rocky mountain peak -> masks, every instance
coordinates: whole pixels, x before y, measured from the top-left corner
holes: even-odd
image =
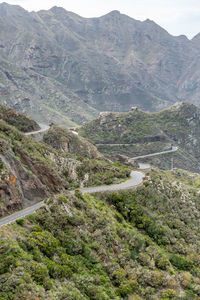
[[[200,33],[198,33],[198,34],[194,36],[192,40],[191,39],[192,43],[193,43],[196,45],[194,46],[200,47]]]
[[[83,18],[56,5],[47,11],[43,10],[37,13],[30,13],[19,7],[3,3],[0,6],[0,56],[5,60],[0,62],[1,66],[0,71],[1,86],[0,88],[1,102],[23,112],[27,112],[33,116],[39,116],[47,123],[66,124],[74,127],[75,123],[79,123],[90,120],[96,117],[100,111],[128,111],[133,106],[150,111],[160,110],[178,101],[190,101],[198,105],[200,92],[199,82],[199,55],[198,36],[191,41],[184,37],[174,37],[154,22],[148,19],[144,22],[138,21],[115,10],[99,18]]]
[[[17,5],[11,5],[5,2],[1,3],[0,4],[0,16],[3,17],[10,16],[14,16],[15,14],[18,15],[22,15],[26,13],[28,14],[28,12],[24,9],[21,7]]]
[[[53,6],[50,10],[51,11],[54,13],[67,13],[68,11],[61,7],[57,6]]]
[[[113,16],[117,16],[121,15],[120,11],[116,10],[114,10],[110,12],[106,15]]]
[[[189,41],[189,40],[186,35],[180,35],[176,37],[183,41]]]
[[[142,22],[145,22],[143,23],[150,24],[156,24],[154,21],[148,18]]]

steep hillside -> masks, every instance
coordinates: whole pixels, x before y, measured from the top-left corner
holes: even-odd
[[[1,81],[0,90],[0,99],[1,103],[22,112],[30,115],[38,121],[40,122],[49,123],[53,122],[59,125],[65,125],[68,127],[72,127],[77,124],[90,120],[97,115],[95,109],[91,108],[76,95],[65,86],[61,85],[58,81],[39,74],[32,70],[32,68],[22,68],[14,63],[1,58],[1,53],[0,55],[0,77]]]
[[[23,114],[20,113],[14,110],[9,108],[2,105],[0,105],[0,119],[3,120],[10,125],[11,125],[15,127],[20,131],[24,132],[28,132],[35,131],[40,129],[40,126],[32,119]]]
[[[91,154],[93,153],[92,159],[89,159],[90,155],[86,155],[80,144],[76,144],[77,148],[73,153],[68,152],[64,152],[57,148],[57,150],[45,143],[35,141],[7,123],[7,111],[3,106],[1,112],[5,118],[0,120],[0,217],[23,207],[29,206],[49,196],[64,190],[77,188],[81,186],[108,184],[119,181],[128,177],[130,173],[130,169],[122,165],[105,161],[103,156],[96,151],[96,156],[92,151],[96,148],[91,145]],[[22,121],[26,120],[27,126],[29,120],[31,125],[33,120],[31,120],[22,115],[18,115],[14,118],[16,127],[26,130]],[[84,139],[80,139],[83,145],[87,145],[86,149],[90,150],[90,143],[85,141]],[[63,140],[66,138],[63,134]],[[80,151],[77,150],[80,145]],[[8,118],[9,123],[11,118]]]
[[[81,123],[95,118],[99,111],[128,111],[132,105],[136,105],[145,110],[154,111],[170,105],[178,100],[185,100],[193,102],[199,105],[199,86],[198,81],[199,49],[198,36],[190,42],[185,36],[173,37],[152,21],[148,20],[141,22],[115,11],[99,18],[87,19],[58,7],[54,7],[48,11],[28,12],[20,7],[1,3],[0,10],[0,101],[9,106],[30,114],[38,120],[48,123],[52,122],[73,127],[75,123]]]
[[[58,150],[76,155],[80,157],[95,158],[99,158],[103,159],[104,158],[102,154],[98,151],[96,147],[85,139],[79,136],[78,137],[78,133],[69,130],[54,126],[51,126],[47,133],[43,136],[43,141],[54,148]]]
[[[199,172],[200,168],[199,160],[200,154],[200,109],[193,105],[188,103],[177,103],[169,108],[157,113],[148,113],[135,109],[128,113],[102,113],[99,118],[89,123],[82,126],[79,131],[79,134],[89,139],[92,143],[96,144],[99,150],[106,154],[112,155],[119,154],[127,155],[129,157],[133,157],[170,149],[172,144],[178,147],[179,151],[174,154],[174,166],[180,168],[184,168],[192,171]],[[154,164],[168,169],[170,167],[171,155],[150,159]]]
[[[184,299],[191,300],[199,299],[200,293],[200,246],[199,223],[200,218],[199,195],[200,177],[192,174],[180,171],[174,173],[155,171],[146,178],[145,184],[134,191],[119,193],[104,194],[99,196],[83,195],[77,193],[73,196],[67,193],[49,199],[40,210],[24,219],[20,219],[14,224],[1,228],[0,237],[0,298],[7,300],[13,299],[70,300],[96,299],[103,300],[132,299],[136,300],[149,299]]]

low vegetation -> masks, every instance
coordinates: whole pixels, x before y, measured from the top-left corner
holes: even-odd
[[[79,157],[95,158],[99,158],[103,159],[103,155],[98,152],[97,148],[87,140],[79,136],[78,135],[77,133],[70,130],[53,125],[43,137],[43,141],[54,148],[63,152],[65,152],[73,154]]]
[[[7,226],[1,229],[0,274],[0,299],[5,300],[24,299],[47,299],[51,300],[62,299],[79,300],[86,299],[180,299],[199,299],[200,293],[200,249],[199,218],[200,214],[199,197],[195,186],[189,188],[189,174],[183,173],[179,182],[179,174],[154,171],[146,177],[144,185],[133,191],[127,191],[116,193],[105,193],[94,195],[83,195],[77,190],[74,196],[67,193],[55,197],[51,197],[39,211],[23,219],[18,220],[15,224]]]
[[[79,129],[79,134],[88,139],[93,143],[97,145],[98,150],[107,155],[114,156],[118,154],[125,155],[128,157],[132,157],[166,150],[171,148],[171,145],[178,146],[179,150],[174,157],[174,166],[194,172],[200,172],[199,158],[200,154],[200,129],[200,112],[199,108],[192,104],[186,103],[178,103],[162,111],[155,113],[148,113],[136,109],[127,113],[110,113],[101,114],[99,118],[84,125]],[[171,155],[147,159],[146,160],[154,165],[164,169],[169,169],[171,164]],[[118,145],[111,145],[113,144],[120,144]]]
[[[47,195],[58,193],[64,190],[87,186],[107,184],[115,183],[125,179],[130,175],[130,168],[105,160],[104,156],[99,153],[95,147],[85,140],[74,137],[73,132],[69,137],[70,151],[60,148],[59,140],[55,140],[53,145],[42,142],[37,142],[33,139],[25,135],[16,128],[3,120],[0,120],[0,154],[4,159],[0,161],[0,170],[1,174],[0,189],[1,200],[0,201],[0,216],[3,216],[15,210],[19,209],[25,204],[30,205],[47,197]],[[47,137],[51,136],[51,132],[55,133],[64,133],[57,136],[62,140],[66,140],[68,131],[56,128],[56,130],[52,129]],[[57,148],[55,145],[55,141],[57,141]]]
[[[15,111],[15,110],[8,108],[2,105],[0,105],[0,118],[10,125],[14,126],[15,127],[20,131],[25,132],[35,131],[40,129],[39,125],[32,119],[23,114],[20,113]]]

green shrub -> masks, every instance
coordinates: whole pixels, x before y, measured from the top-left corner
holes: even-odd
[[[3,161],[2,161],[0,157],[0,169],[1,171],[4,167]]]
[[[59,241],[52,236],[51,233],[47,232],[48,231],[38,232],[38,231],[32,233],[32,237],[31,240],[33,244],[37,245],[42,252],[49,257],[52,257],[59,246]]]
[[[172,299],[177,296],[177,292],[176,291],[172,289],[168,289],[168,290],[162,292],[161,296],[161,300],[165,300]]]
[[[66,251],[69,255],[77,255],[83,253],[83,243],[79,240],[69,235],[66,235],[62,241],[62,246],[65,247]]]
[[[117,286],[121,285],[121,284],[126,282],[126,273],[123,268],[120,269],[112,273],[112,279],[115,285]]]
[[[36,221],[36,215],[35,214],[31,214],[27,216],[28,221],[32,223],[35,223]]]
[[[79,199],[83,200],[83,195],[81,191],[79,190],[81,189],[76,189],[75,192],[75,196]]]
[[[162,226],[161,226],[155,222],[152,221],[147,228],[147,231],[148,235],[160,245],[166,245],[170,243],[166,236],[165,237],[165,232]]]
[[[127,283],[129,284],[120,284],[119,289],[118,287],[118,292],[121,296],[122,297],[126,297],[132,293],[133,292],[133,288],[132,288],[131,284]]]
[[[155,264],[156,262],[156,265],[159,269],[166,270],[169,265],[169,262],[167,258],[163,257],[158,257],[160,258],[156,259]]]
[[[177,268],[177,269],[187,271],[187,270],[191,270],[193,266],[193,263],[185,258],[175,254],[172,254],[170,258],[170,260],[171,264]]]
[[[69,278],[72,274],[72,272],[69,266],[65,265],[60,265],[54,262],[55,261],[48,260],[46,263],[47,269],[48,267],[49,274],[52,278],[56,279],[63,278]]]
[[[24,226],[25,220],[23,219],[17,219],[16,222],[18,225],[23,226]]]
[[[11,266],[15,266],[16,265],[16,261],[17,261],[15,257],[11,254],[11,255],[4,256],[2,260],[1,258],[0,265],[0,274],[3,274],[8,272]]]
[[[8,298],[7,298],[8,295],[5,295],[5,293],[0,293],[0,300],[7,300]],[[4,295],[3,294],[4,294]]]
[[[38,284],[43,285],[47,279],[48,281],[49,279],[49,275],[47,267],[44,264],[35,262],[33,260],[29,266],[29,268],[31,276],[35,282],[36,281]]]
[[[58,199],[58,203],[63,203],[61,202],[67,203],[68,202],[65,196],[64,195],[60,195]]]

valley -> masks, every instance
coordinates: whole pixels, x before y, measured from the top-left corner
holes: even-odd
[[[27,299],[33,300],[94,299],[155,299],[198,299],[200,294],[200,264],[199,260],[200,250],[199,222],[200,210],[200,175],[176,168],[170,171],[163,171],[153,166],[149,170],[139,171],[136,167],[112,161],[98,151],[95,146],[75,132],[54,125],[48,126],[41,125],[34,130],[24,133],[18,130],[25,119],[27,126],[34,121],[12,110],[12,118],[16,113],[15,126],[9,124],[10,120],[0,120],[0,136],[1,154],[0,167],[1,173],[0,192],[1,196],[0,241],[0,298],[4,300]],[[146,128],[145,134],[141,134],[140,143],[148,142],[157,143],[157,137],[160,129],[152,116],[137,110],[137,112],[114,114],[113,120],[108,113],[99,126],[95,127],[98,119],[79,128],[79,134],[90,132],[90,136],[101,142],[107,138],[112,142],[119,142],[119,133],[112,124],[116,124],[121,133],[120,142],[127,141],[126,134],[133,143],[136,138],[138,144],[141,116],[145,120]],[[198,134],[196,127],[198,123],[198,108],[190,104],[179,104],[162,112],[164,120],[169,113],[179,126],[176,135],[185,140],[191,128],[187,127],[187,132],[183,134],[182,127],[185,121],[192,123],[192,132]],[[182,145],[179,141],[178,145],[157,153],[155,158],[178,154]],[[161,137],[160,142],[167,143],[160,148],[166,148],[170,141],[165,131],[165,138]],[[135,132],[132,126],[132,117],[138,126]],[[110,130],[107,120],[111,121],[114,132]],[[174,125],[167,116],[171,127]],[[151,141],[148,133],[151,129]],[[152,154],[145,155],[145,160]],[[111,137],[107,137],[107,131]]]
[[[17,5],[0,3],[0,300],[200,300],[200,103],[199,70],[200,33],[190,40],[185,36],[173,36],[149,18],[141,22],[115,10],[99,17],[85,18],[56,5],[47,10],[28,11]]]

